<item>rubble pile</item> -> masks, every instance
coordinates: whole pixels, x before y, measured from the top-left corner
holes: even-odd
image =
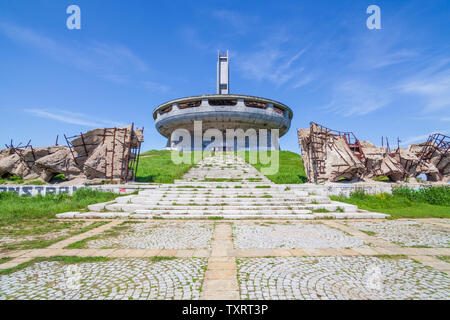
[[[319,183],[327,181],[337,181],[341,179],[352,180],[357,178],[364,172],[364,166],[361,161],[350,148],[344,137],[338,135],[332,134],[313,122],[310,129],[302,129],[298,130],[299,139],[303,152],[303,160],[306,173],[309,181]]]
[[[387,147],[378,147],[367,141],[360,141],[350,132],[343,132],[332,130],[311,122],[309,129],[298,129],[299,143],[302,149],[302,155],[306,174],[309,182],[320,183],[329,181],[333,182],[344,180],[373,179],[379,177],[388,177],[390,181],[404,181],[422,174],[426,175],[428,181],[449,181],[450,175],[450,137],[438,134],[429,137],[428,141],[421,144],[411,145],[407,148],[398,148],[392,151]]]
[[[25,147],[15,147],[11,144],[8,148],[0,150],[0,178],[14,175],[19,176],[25,180],[37,179],[49,182],[56,174],[64,174],[67,180],[78,178],[90,180],[96,179],[103,180],[119,180],[124,181],[132,179],[133,173],[129,165],[135,161],[143,139],[143,131],[132,126],[121,128],[114,128],[94,129],[68,140],[68,146],[33,147],[29,145]]]

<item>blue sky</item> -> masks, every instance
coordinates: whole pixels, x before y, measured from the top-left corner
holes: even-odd
[[[11,0],[0,0],[0,143],[32,141],[35,146],[53,144],[57,135],[71,135],[97,127],[125,125],[134,121],[138,127],[145,127],[144,150],[164,147],[166,141],[154,128],[152,110],[161,103],[178,97],[215,92],[217,50],[230,50],[230,92],[266,97],[280,101],[290,106],[294,112],[291,130],[280,140],[281,148],[299,152],[295,128],[307,127],[311,120],[335,129],[353,131],[360,140],[368,140],[380,145],[381,136],[388,136],[392,146],[398,137],[406,144],[425,140],[432,131],[450,134],[450,0],[392,1],[281,1],[189,1]],[[67,30],[66,25],[66,7],[76,3],[81,9],[81,30]],[[366,7],[376,3],[381,9],[381,30],[369,30],[366,26]]]

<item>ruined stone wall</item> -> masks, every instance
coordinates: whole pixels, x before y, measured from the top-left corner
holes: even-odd
[[[407,148],[401,148],[391,151],[384,147],[378,147],[367,141],[349,141],[352,134],[348,132],[339,132],[311,123],[309,129],[298,129],[299,143],[301,147],[305,171],[309,182],[321,183],[326,182],[335,182],[343,179],[348,180],[371,179],[382,176],[388,177],[391,182],[404,181],[422,174],[426,174],[429,181],[450,181],[450,153],[443,150],[432,144],[430,137],[427,143],[412,145]]]
[[[143,140],[143,132],[139,129],[132,129],[132,125],[122,128],[108,128],[91,130],[71,140],[71,146],[54,146],[34,148],[30,146],[19,148],[11,147],[0,151],[0,177],[15,175],[27,180],[36,179],[48,182],[57,174],[64,174],[67,180],[71,180],[76,178],[90,180],[129,180],[132,176],[132,171],[128,169],[129,162],[133,160],[134,155],[131,151],[139,147]]]

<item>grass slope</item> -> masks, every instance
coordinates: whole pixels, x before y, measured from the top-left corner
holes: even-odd
[[[189,152],[192,160],[190,164],[176,164],[172,162],[170,150],[150,150],[140,155],[138,170],[136,176],[136,181],[139,182],[168,183],[173,183],[175,179],[179,179],[183,175],[194,165],[194,152]]]
[[[330,196],[332,200],[344,202],[356,205],[360,208],[371,211],[390,214],[394,218],[450,218],[450,187],[433,187],[415,191],[411,189],[402,187],[393,190],[393,194],[383,194],[369,195],[359,191],[352,193],[350,197],[338,196]]]
[[[299,184],[307,182],[306,174],[304,170],[302,158],[299,154],[293,152],[287,151],[279,151],[279,169],[277,174],[271,175],[266,176],[273,182],[277,184]],[[264,167],[268,167],[271,165],[263,165],[260,161],[259,152],[255,151],[246,151],[245,155],[245,159],[247,163],[249,163],[250,153],[257,153],[257,164],[252,164],[259,172]],[[269,158],[271,153],[269,152]]]
[[[31,197],[29,196],[20,196],[15,193],[10,192],[4,193],[0,193],[0,225],[5,221],[9,221],[13,219],[40,218],[54,218],[54,214],[71,211],[82,211],[86,209],[89,204],[104,202],[114,199],[119,195],[111,192],[104,192],[83,188],[74,192],[72,196],[65,194],[50,195],[42,196],[40,195]]]

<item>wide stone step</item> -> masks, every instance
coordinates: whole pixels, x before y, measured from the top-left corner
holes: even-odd
[[[221,204],[213,205],[209,204],[203,205],[162,205],[161,204],[157,205],[142,206],[149,210],[183,210],[181,211],[200,210],[206,211],[215,210],[235,210],[246,211],[253,210],[251,211],[270,210],[302,210],[307,208],[307,206],[301,205],[296,205],[290,206],[286,205],[272,206],[263,205],[259,206],[253,205],[225,205]],[[110,205],[106,206],[107,210],[125,210],[136,209],[131,207],[126,204],[122,205]]]
[[[300,196],[285,194],[269,194],[271,193],[263,194],[265,193],[259,194],[181,194],[183,193],[177,194],[167,194],[169,195],[161,194],[143,194],[139,193],[139,196],[144,196],[150,199],[165,199],[163,198],[172,199],[184,198],[199,199],[216,199],[225,198],[242,199],[263,198],[286,199],[298,199]]]
[[[263,189],[242,190],[236,189],[220,189],[206,190],[198,189],[196,190],[145,190],[139,191],[139,195],[181,195],[179,194],[188,195],[245,195],[249,194],[258,195],[270,194],[275,195],[298,196],[305,196],[309,195],[305,192],[293,193],[295,192],[287,192],[279,190]]]
[[[58,218],[70,218],[101,219],[108,219],[112,218],[125,219],[231,219],[290,219],[288,220],[297,219],[305,220],[320,219],[383,219],[389,216],[388,215],[379,213],[369,212],[350,212],[346,213],[334,212],[330,213],[294,214],[266,214],[262,215],[248,214],[240,214],[236,215],[230,214],[225,215],[219,214],[215,215],[195,214],[186,215],[184,214],[155,214],[120,212],[68,212],[55,215]]]
[[[152,214],[168,215],[175,214],[179,215],[184,213],[184,215],[194,215],[198,214],[207,215],[231,215],[229,214],[238,215],[248,215],[250,214],[255,216],[269,214],[277,215],[278,214],[289,214],[293,215],[300,214],[309,214],[313,213],[309,210],[261,210],[241,210],[221,209],[217,209],[217,208],[209,210],[193,209],[192,208],[188,210],[155,210],[141,209],[133,211],[137,214]]]
[[[246,186],[250,187],[260,185],[266,184],[270,184],[274,186],[275,187],[277,187],[277,185],[271,182],[263,180],[254,182],[242,180],[238,181],[205,181],[197,180],[195,181],[189,181],[188,184],[192,184],[206,186],[214,187],[218,185],[227,185],[231,186],[238,185]],[[174,180],[174,185],[187,185],[186,180]],[[230,179],[230,177],[219,177],[209,178],[208,176],[208,179]]]
[[[326,197],[318,197],[312,198],[306,197],[291,199],[285,199],[281,200],[272,198],[242,198],[228,199],[225,201],[198,201],[198,199],[183,198],[166,200],[165,198],[159,199],[150,199],[147,197],[142,197],[137,196],[129,198],[124,197],[118,198],[116,202],[124,204],[132,203],[150,205],[156,205],[157,203],[160,205],[189,205],[194,206],[220,205],[255,205],[259,206],[290,205],[309,204],[313,202],[317,204],[322,204],[331,203],[330,199]]]
[[[110,204],[99,210],[91,210],[94,211],[115,211],[136,212],[139,210],[150,210],[185,211],[189,212],[192,211],[200,211],[223,210],[233,210],[241,212],[248,211],[277,211],[281,210],[288,211],[302,210],[315,211],[322,210],[325,212],[352,212],[357,211],[357,207],[352,205],[344,204],[333,204],[313,204],[289,206],[235,206],[219,205],[219,204],[207,206],[188,206],[174,205],[168,206],[158,205],[128,204]]]

